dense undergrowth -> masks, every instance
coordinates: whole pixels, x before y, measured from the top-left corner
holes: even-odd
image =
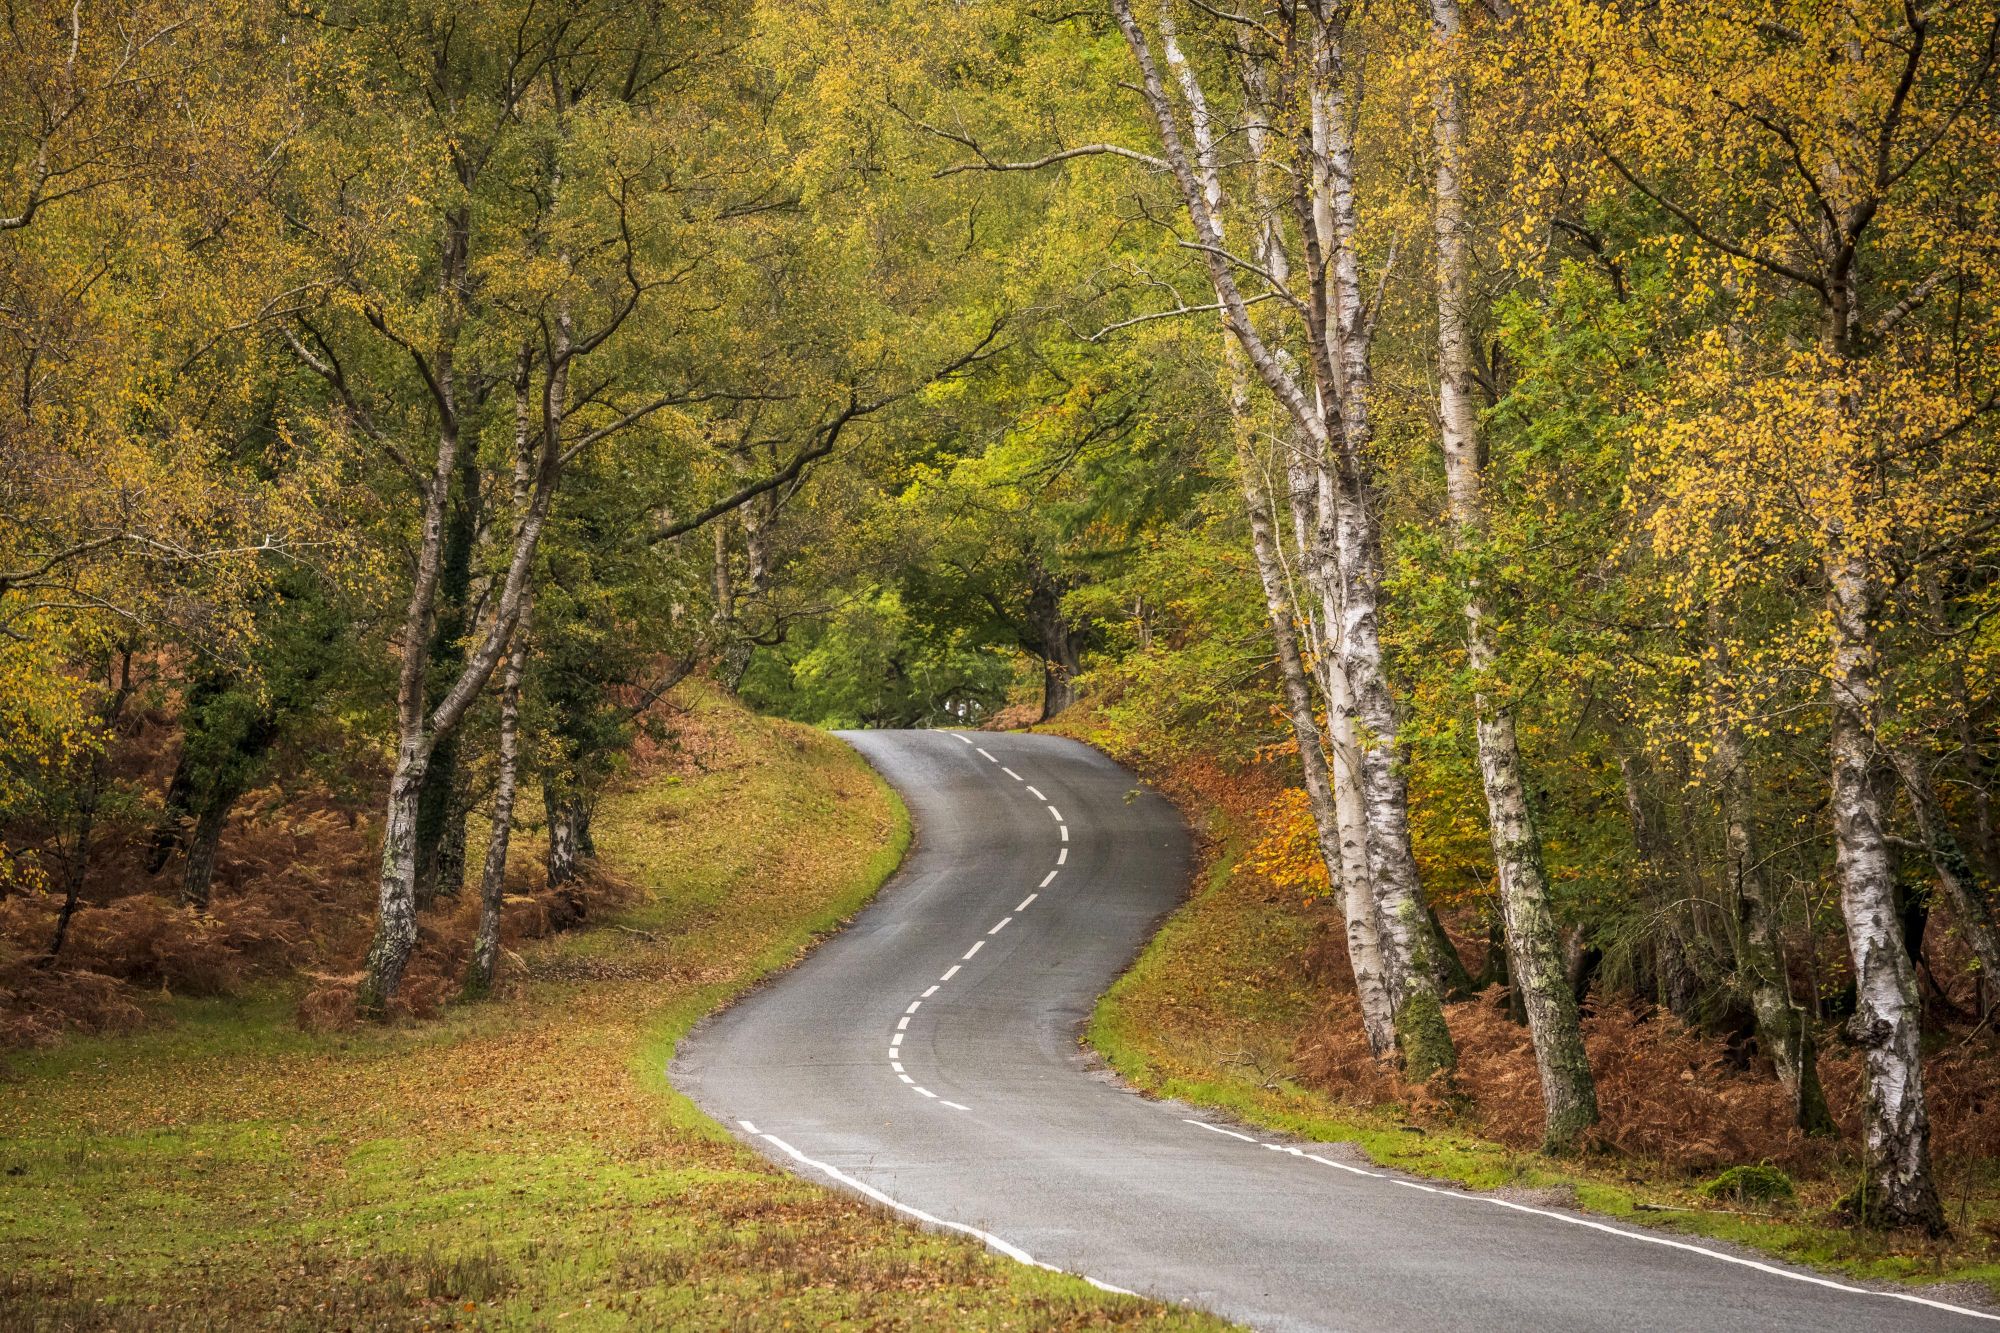
[[[1114,750],[1173,798],[1202,838],[1206,866],[1193,894],[1097,1007],[1086,1040],[1128,1081],[1149,1094],[1174,1097],[1300,1137],[1355,1143],[1380,1163],[1481,1188],[1528,1191],[1542,1200],[1733,1242],[1872,1279],[1967,1281],[1986,1300],[2000,1293],[2000,1042],[1989,1030],[1937,1033],[1925,1059],[1935,1146],[1952,1230],[1942,1241],[1849,1228],[1837,1208],[1857,1177],[1859,1056],[1841,1044],[1822,1053],[1822,1073],[1842,1133],[1836,1140],[1803,1136],[1767,1066],[1625,994],[1586,1006],[1585,1032],[1604,1116],[1584,1157],[1558,1161],[1540,1154],[1542,1104],[1527,1030],[1510,1018],[1498,990],[1446,1007],[1460,1058],[1454,1085],[1411,1086],[1371,1058],[1362,1036],[1337,903],[1273,881],[1257,855],[1287,808],[1282,770],[1262,764],[1226,765],[1193,753],[1151,754],[1079,710],[1053,728]],[[1456,937],[1475,973],[1480,944]]]
[[[754,718],[721,697],[701,696],[683,722],[680,749],[656,756],[601,808],[598,845],[625,885],[626,903],[598,927],[521,942],[501,994],[484,1006],[447,1007],[436,1020],[314,1031],[296,1021],[311,978],[264,975],[220,996],[132,1001],[148,1023],[134,1035],[73,1036],[9,1058],[0,1082],[0,1326],[12,1328],[271,1326],[545,1326],[978,1328],[1207,1327],[1203,1318],[1092,1290],[1081,1281],[999,1260],[966,1240],[925,1234],[880,1210],[793,1178],[735,1142],[666,1085],[661,1071],[687,1027],[854,912],[896,865],[909,832],[898,802],[846,746],[810,729]],[[294,873],[324,876],[365,920],[368,878],[339,875],[339,841]],[[451,931],[436,926],[426,947],[443,957]]]

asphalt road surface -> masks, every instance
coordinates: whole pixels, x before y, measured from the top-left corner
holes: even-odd
[[[1914,1293],[1890,1294],[1565,1210],[1536,1207],[1377,1170],[1340,1146],[1298,1142],[1134,1094],[1092,1065],[1076,1039],[1092,1005],[1186,891],[1190,842],[1173,808],[1088,746],[1047,736],[932,731],[847,734],[908,801],[918,838],[902,870],[853,924],[789,972],[700,1027],[683,1042],[669,1077],[701,1106],[801,1174],[866,1194],[928,1224],[971,1233],[1013,1258],[1071,1271],[1099,1284],[1205,1308],[1260,1329],[1798,1329],[1815,1333],[1886,1328],[1997,1328],[2000,1320]]]

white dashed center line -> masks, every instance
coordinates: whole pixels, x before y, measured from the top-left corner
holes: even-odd
[[[1022,776],[1010,768],[1003,766],[1002,771],[1015,781],[1023,781]]]
[[[1063,822],[1063,817],[1058,809],[1052,805],[1046,806],[1053,818],[1060,823]]]
[[[1020,912],[1024,910],[1037,899],[1038,893],[1030,893],[1021,903],[1017,905],[1016,912]]]
[[[1039,888],[1046,888],[1053,882],[1057,875],[1057,871],[1051,869],[1040,883]]]
[[[1012,921],[1014,917],[1011,916],[1004,918],[987,932],[988,936],[996,935]]]
[[[985,941],[981,940],[975,942],[967,952],[962,957],[962,961],[968,961],[982,948]]]
[[[1046,801],[1046,796],[1036,787],[1031,785],[1026,787],[1026,791],[1036,799],[1042,801]]]
[[[1057,862],[1058,866],[1066,864],[1068,850],[1067,846],[1059,849],[1058,861]]]
[[[978,753],[993,762],[998,763],[997,758],[988,751],[982,747],[976,747]]]

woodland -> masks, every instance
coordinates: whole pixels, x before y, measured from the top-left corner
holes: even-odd
[[[1325,1001],[1382,1099],[1451,1120],[1504,1104],[1466,1034],[1489,1020],[1519,1035],[1532,1094],[1505,1102],[1514,1135],[1561,1159],[1619,1153],[1612,1056],[1586,1040],[1615,1017],[1634,1046],[1689,1051],[1691,1084],[1761,1088],[1778,1136],[1840,1163],[1845,1225],[1939,1237],[1969,1224],[1953,1195],[2000,1182],[2000,125],[2000,10],[1977,0],[1117,0],[1059,7],[1031,0],[6,1],[0,80],[0,1044],[25,1049],[143,1025],[153,993],[220,994],[281,979],[309,1029],[420,1023],[505,989],[516,943],[601,917],[620,887],[598,868],[592,818],[638,757],[673,750],[690,681],[797,722],[852,727],[1075,725],[1152,777],[1201,770],[1243,810],[1272,902],[1316,904]]]

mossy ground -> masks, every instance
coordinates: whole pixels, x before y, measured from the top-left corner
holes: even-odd
[[[1099,1001],[1085,1039],[1126,1081],[1149,1094],[1172,1097],[1304,1139],[1354,1143],[1380,1164],[1481,1189],[1535,1189],[1625,1221],[1728,1242],[1865,1279],[1968,1283],[1991,1299],[2000,1298],[2000,1175],[1993,1162],[1948,1199],[1955,1233],[1942,1243],[1847,1228],[1832,1216],[1845,1181],[1801,1182],[1799,1204],[1769,1218],[1722,1210],[1699,1190],[1703,1181],[1646,1161],[1602,1156],[1560,1160],[1506,1146],[1464,1131],[1433,1112],[1417,1126],[1405,1106],[1347,1104],[1295,1080],[1297,1044],[1325,999],[1302,963],[1314,945],[1323,909],[1300,909],[1296,896],[1273,892],[1240,862],[1254,830],[1231,827],[1220,811],[1193,811],[1205,825],[1212,861],[1191,898],[1166,924],[1131,970]],[[1059,728],[1090,740],[1087,727]]]
[[[425,1024],[312,1036],[294,1023],[294,986],[227,1001],[161,1001],[163,1023],[134,1037],[81,1040],[11,1061],[0,1081],[0,1327],[375,1326],[638,1326],[688,1328],[936,1328],[1219,1327],[1202,1316],[1100,1292],[1073,1278],[1027,1268],[787,1175],[732,1139],[665,1084],[663,1068],[686,1028],[855,911],[896,865],[909,832],[899,804],[844,744],[807,728],[755,718],[713,695],[697,700],[686,772],[647,779],[608,800],[597,821],[603,858],[640,891],[616,921],[528,947],[524,975],[502,997]]]

